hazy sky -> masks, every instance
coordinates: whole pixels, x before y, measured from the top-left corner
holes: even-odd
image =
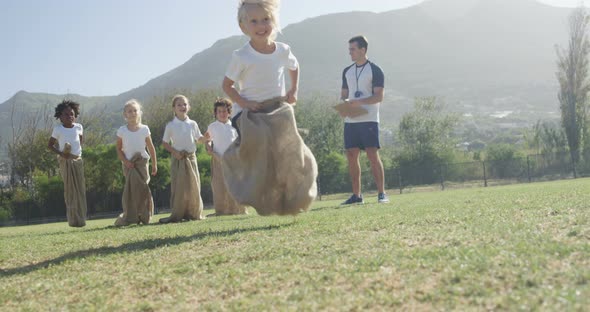
[[[98,95],[115,95],[141,85],[187,61],[190,57],[212,45],[217,40],[241,33],[236,22],[236,0],[0,0],[0,104],[20,90],[61,94],[76,93],[89,96]],[[302,21],[307,18],[330,13],[360,10],[365,11],[381,12],[414,5],[425,0],[282,0],[280,16],[282,26]],[[544,3],[560,6],[577,6],[581,0],[537,0]]]

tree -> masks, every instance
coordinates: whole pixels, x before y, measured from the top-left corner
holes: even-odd
[[[122,115],[122,109],[117,112],[110,112],[106,106],[98,107],[89,111],[81,111],[80,115],[77,119],[77,122],[83,125],[84,131],[84,143],[83,150],[87,147],[95,147],[100,145],[112,143],[115,139],[115,128],[119,125],[118,120],[122,123],[124,122]]]
[[[561,126],[548,121],[543,121],[539,120],[533,127],[532,129],[525,134],[527,141],[527,145],[537,153],[546,155],[565,152],[568,146],[566,136],[564,130]]]
[[[32,187],[32,180],[33,172],[40,167],[49,174],[51,166],[46,166],[49,153],[47,149],[47,142],[51,133],[51,116],[48,107],[44,105],[43,110],[24,113],[22,113],[23,117],[19,120],[16,119],[16,108],[14,104],[12,105],[11,112],[12,140],[8,143],[8,150],[11,168],[11,184],[15,185],[17,181],[24,186]]]
[[[570,154],[572,160],[574,177],[577,177],[575,166],[579,156],[581,142],[583,142],[583,134],[587,135],[586,122],[586,109],[588,93],[590,89],[590,85],[588,81],[588,55],[590,51],[590,43],[588,39],[588,24],[590,20],[588,13],[584,7],[579,7],[572,12],[569,18],[569,41],[567,49],[556,47],[558,58],[557,64],[559,69],[556,74],[560,87],[558,95],[560,105],[562,125],[565,131],[568,143]]]
[[[398,134],[403,150],[407,152],[416,159],[427,159],[432,157],[432,160],[441,160],[441,156],[452,149],[455,144],[452,133],[459,120],[459,115],[451,113],[444,114],[444,104],[438,103],[436,97],[422,97],[415,99],[414,111],[405,114],[400,121]]]
[[[344,124],[342,119],[332,107],[336,102],[316,94],[299,100],[294,108],[298,127],[307,130],[304,139],[305,143],[309,147],[319,163],[320,159],[335,151],[341,152],[344,148],[343,139],[343,130]]]
[[[413,175],[415,181],[410,181],[414,184],[433,183],[439,178],[436,173],[440,168],[440,164],[451,162],[454,155],[455,140],[453,139],[452,134],[459,120],[459,115],[452,113],[444,113],[445,104],[437,103],[436,97],[421,97],[415,99],[414,107],[414,111],[405,114],[400,121],[398,134],[402,148],[396,160],[400,167],[405,168],[413,168],[412,172],[419,172]]]

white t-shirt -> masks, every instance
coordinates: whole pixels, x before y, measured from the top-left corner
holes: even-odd
[[[210,124],[207,131],[210,133],[213,144],[213,151],[217,154],[222,155],[227,149],[238,137],[236,129],[232,125],[231,120],[228,120],[225,124],[217,120]]]
[[[80,138],[83,134],[83,128],[81,124],[77,123],[73,123],[73,128],[66,128],[62,125],[55,126],[52,132],[51,137],[55,138],[58,142],[59,146],[58,145],[59,151],[64,151],[65,143],[69,143],[71,146],[71,155],[81,156],[82,152]]]
[[[117,131],[117,136],[122,139],[122,150],[124,153],[127,160],[131,160],[131,159],[136,153],[140,153],[142,157],[146,159],[150,159],[150,157],[146,150],[146,138],[150,136],[150,131],[147,125],[140,125],[137,131],[130,131],[126,125],[120,127]]]
[[[249,42],[241,48],[234,51],[229,65],[226,71],[225,76],[235,82],[239,93],[245,99],[259,102],[281,96],[286,95],[285,82],[285,67],[289,70],[296,70],[299,65],[289,46],[285,43],[275,42],[276,48],[274,52],[270,54],[263,54],[256,51]],[[237,103],[233,103],[233,115],[236,115],[243,110]]]
[[[180,120],[176,117],[166,125],[163,137],[163,142],[170,143],[175,150],[180,151],[186,151],[190,153],[196,152],[196,141],[203,136],[200,131],[196,122],[187,117],[185,120]]]

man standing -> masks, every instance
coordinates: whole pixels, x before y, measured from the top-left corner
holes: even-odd
[[[364,36],[357,36],[349,39],[349,53],[354,63],[344,69],[342,76],[342,82],[341,99],[350,106],[351,110],[361,108],[367,111],[363,115],[341,113],[344,118],[344,139],[350,177],[351,177],[353,195],[341,204],[346,205],[364,202],[361,193],[361,170],[359,161],[360,151],[364,149],[370,162],[372,173],[378,189],[378,203],[385,203],[390,202],[384,191],[384,169],[378,153],[380,147],[379,140],[379,107],[384,95],[384,74],[378,66],[368,60],[367,56],[368,42]]]

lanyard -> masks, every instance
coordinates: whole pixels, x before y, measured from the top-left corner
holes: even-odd
[[[360,65],[361,69],[360,72],[357,73],[359,66],[358,67],[355,63],[355,71],[356,85],[356,89],[357,93],[359,91],[359,87],[358,83],[359,79],[362,74],[363,71],[365,67],[369,62],[370,61],[366,61],[361,67]]]

